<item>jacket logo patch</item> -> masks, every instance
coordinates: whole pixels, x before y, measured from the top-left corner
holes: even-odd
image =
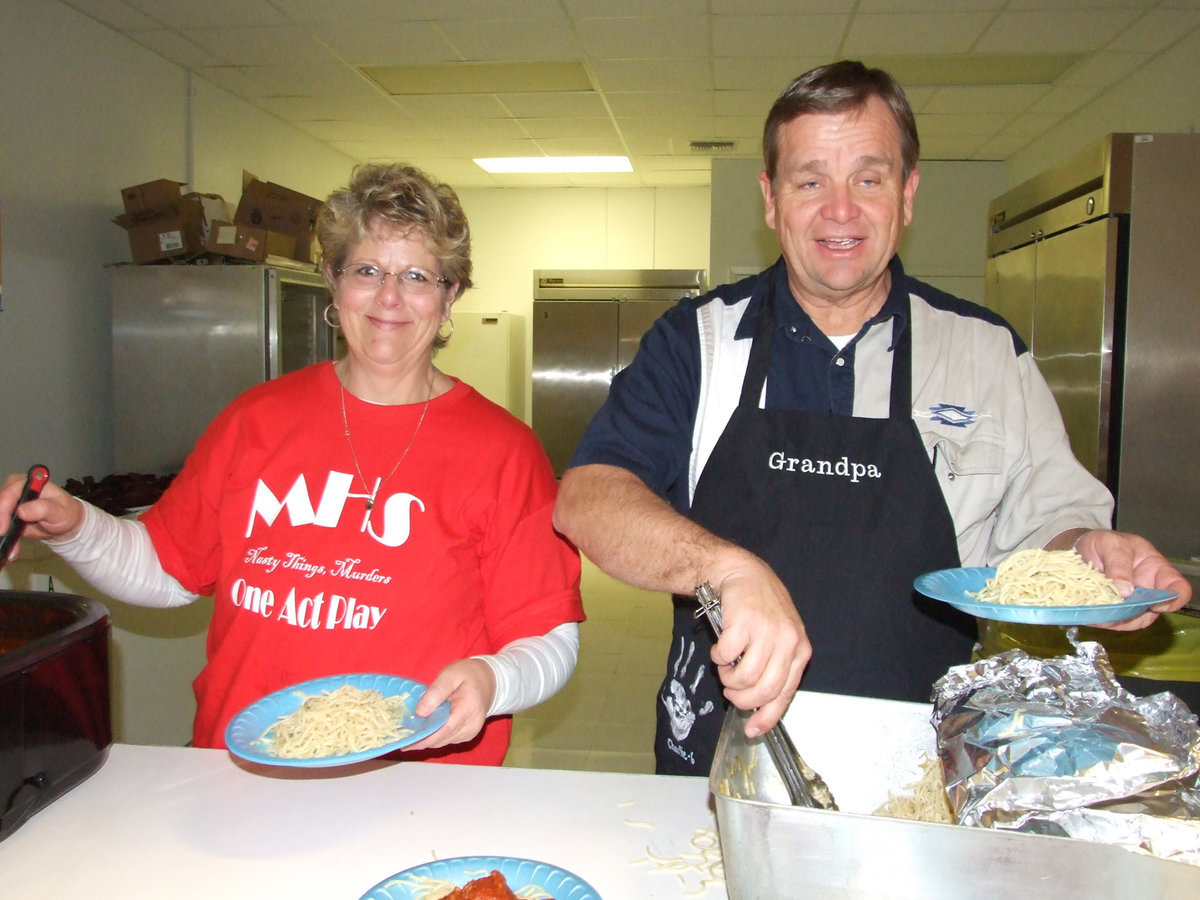
[[[929,408],[929,417],[933,422],[955,427],[964,428],[975,423],[979,417],[976,410],[969,410],[962,406],[947,404],[937,404]]]

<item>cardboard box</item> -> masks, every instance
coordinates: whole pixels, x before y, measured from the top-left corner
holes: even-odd
[[[264,182],[244,171],[243,191],[234,219],[234,224],[254,226],[279,234],[292,236],[296,242],[291,258],[307,262],[313,262],[314,227],[323,203],[322,201],[274,183]]]
[[[122,189],[122,196],[125,213],[134,218],[152,218],[157,214],[178,209],[181,199],[181,187],[183,183],[168,179],[160,179]]]
[[[228,205],[219,195],[190,193],[181,196],[163,208],[140,207],[116,217],[113,221],[128,231],[131,255],[134,263],[148,263],[172,259],[187,259],[204,253],[208,242],[211,221],[228,218]]]
[[[192,257],[204,252],[205,247],[202,237],[202,219],[199,213],[199,206],[185,205],[177,212],[165,212],[150,220],[124,223],[119,216],[116,222],[127,229],[132,260],[136,263],[149,263],[167,259]]]
[[[215,221],[210,227],[207,245],[208,252],[230,257],[255,261],[264,261],[268,255],[292,258],[295,252],[296,240],[294,236],[281,234],[258,226],[237,224],[225,221]]]

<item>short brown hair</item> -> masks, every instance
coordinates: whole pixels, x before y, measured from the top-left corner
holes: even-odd
[[[345,261],[347,255],[356,244],[372,235],[395,232],[403,234],[414,232],[423,238],[429,251],[440,260],[442,277],[458,284],[458,296],[471,285],[470,228],[456,193],[449,185],[436,181],[417,168],[404,164],[365,164],[354,168],[349,185],[330,194],[318,219],[317,228],[327,280]]]
[[[891,75],[881,69],[869,68],[859,61],[844,60],[812,69],[796,78],[781,93],[771,108],[764,127],[763,142],[764,167],[769,180],[774,181],[779,154],[778,133],[781,127],[802,115],[813,113],[837,113],[864,108],[872,97],[878,97],[886,103],[892,113],[900,132],[903,175],[905,180],[917,166],[919,155],[919,142],[914,115],[901,86]]]

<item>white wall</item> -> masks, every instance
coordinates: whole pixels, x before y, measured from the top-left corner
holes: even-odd
[[[1200,33],[1193,33],[1148,64],[1116,82],[1107,92],[1013,156],[1006,164],[1006,189],[1021,183],[1110,133],[1138,132],[1187,133],[1200,129],[1200,81],[1198,65],[1200,58]]]
[[[704,187],[648,189],[463,189],[459,194],[472,228],[475,287],[458,300],[457,308],[464,312],[510,312],[521,316],[526,331],[524,372],[532,372],[532,332],[533,270],[547,268],[708,268],[709,191]],[[532,408],[532,381],[527,377],[524,411]]]

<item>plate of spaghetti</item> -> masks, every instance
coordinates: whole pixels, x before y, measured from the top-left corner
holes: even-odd
[[[1072,551],[1049,551],[1034,549],[1017,552],[995,567],[974,567],[939,570],[919,576],[913,583],[917,591],[971,615],[998,621],[1066,626],[1101,624],[1126,620],[1140,614],[1155,604],[1174,599],[1177,595],[1171,591],[1137,588],[1127,597],[1122,597],[1109,579]]]
[[[233,754],[252,762],[274,765],[305,767],[328,767],[348,764],[374,758],[416,742],[440,728],[449,717],[449,704],[443,703],[427,718],[416,717],[413,710],[427,688],[424,684],[404,677],[367,673],[326,677],[302,682],[274,692],[243,709],[228,723],[224,742]]]
[[[438,900],[463,896],[475,898],[498,898],[515,897],[519,900],[600,900],[600,896],[594,888],[574,874],[547,863],[529,859],[494,856],[466,856],[434,861],[403,870],[383,880],[362,896],[359,900]],[[498,891],[492,889],[491,873],[498,873],[503,883]],[[472,882],[475,891],[465,895],[460,889]],[[490,892],[482,892],[485,885]]]

